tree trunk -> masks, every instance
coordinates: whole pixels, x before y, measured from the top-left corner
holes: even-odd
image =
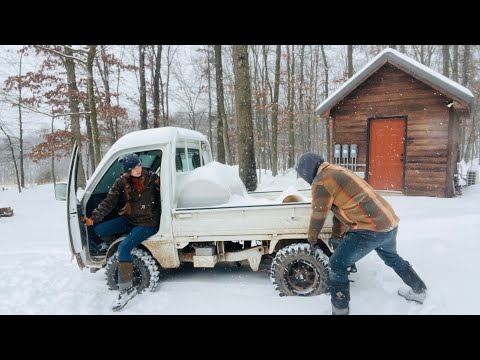
[[[91,127],[93,144],[94,158],[94,170],[99,163],[100,163],[101,159],[101,154],[99,136],[99,131],[97,121],[96,102],[94,90],[93,67],[94,60],[96,53],[96,45],[89,45],[89,49],[87,59],[87,87],[89,102]]]
[[[237,120],[237,137],[238,155],[239,171],[240,177],[244,183],[248,191],[254,191],[257,186],[257,179],[254,146],[253,125],[251,101],[251,87],[249,70],[248,49],[248,45],[233,45],[233,52],[234,73],[235,85],[235,105]]]
[[[55,173],[55,153],[54,146],[52,146],[51,155],[51,171],[52,181],[55,189],[56,182]],[[51,134],[53,139],[54,129],[54,122],[55,116],[54,114],[53,116],[54,112],[52,107],[51,126]]]
[[[302,44],[300,54],[300,68],[299,91],[299,117],[298,122],[300,126],[300,132],[301,130],[300,136],[302,140],[301,142],[302,148],[302,155],[305,151],[307,138],[306,133],[308,133],[308,128],[309,124],[305,122],[304,103],[304,53],[305,45]]]
[[[210,50],[210,45],[206,45],[207,47],[207,67],[208,89],[208,121],[209,131],[208,129],[209,140],[210,144],[213,144],[212,127],[212,109],[211,88],[211,70],[210,65],[211,67]]]
[[[325,52],[324,47],[325,46],[321,45],[321,50],[323,59],[325,75],[325,81],[324,92],[325,96],[324,99],[328,98],[328,88],[329,70],[326,56]],[[328,117],[326,120],[326,133],[325,131],[326,137],[327,157],[327,161],[331,161],[330,154],[331,156],[331,145],[330,126],[330,122]]]
[[[106,59],[105,45],[101,45],[101,50],[102,66],[97,56],[96,62],[104,86],[105,92],[105,102],[107,109],[111,109],[111,97],[109,79],[109,66]],[[108,131],[110,134],[109,140],[111,145],[115,144],[116,139],[115,135],[115,131],[113,123],[113,118],[109,110],[105,118]]]
[[[312,151],[312,132],[311,134],[312,126],[312,122],[311,124],[312,116],[312,112],[314,115],[314,106],[312,102],[313,98],[312,94],[314,87],[315,66],[314,59],[314,53],[311,45],[310,48],[310,58],[309,81],[309,89],[306,110],[306,118],[307,124],[306,131],[307,129],[306,138],[306,151]]]
[[[160,77],[161,63],[162,45],[158,45],[155,53],[155,64],[153,84],[153,90],[154,122],[154,128],[160,127]],[[152,50],[154,50],[154,46],[152,46]]]
[[[119,90],[120,82],[121,68],[119,65],[117,68],[117,74],[116,93],[115,95],[116,99],[116,104],[119,109],[120,107],[120,103],[119,99],[120,97]],[[119,138],[118,127],[118,115],[116,115],[115,118],[115,139],[117,139]],[[120,57],[121,61],[123,58],[123,53],[124,47],[122,47],[122,49]]]
[[[470,160],[472,161],[474,160],[475,132],[476,134],[475,123],[475,118],[472,114],[471,118],[472,122],[471,125],[471,129],[465,149],[464,160],[467,164]]]
[[[458,82],[458,53],[459,45],[453,45],[453,51],[452,70],[452,79],[457,82]]]
[[[253,53],[254,61],[254,77],[253,81],[254,87],[254,95],[255,107],[256,111],[254,113],[255,124],[254,129],[254,133],[256,136],[257,151],[258,157],[257,163],[259,164],[259,169],[261,169],[262,163],[261,153],[262,153],[261,146],[262,148],[262,131],[263,133],[262,124],[261,98],[261,86],[259,76],[259,67],[258,58],[257,45],[252,45],[251,48]],[[260,176],[259,179],[260,182]]]
[[[295,89],[295,56],[294,54],[296,46],[292,45],[291,59],[291,70],[289,78],[289,83],[288,85],[289,89],[288,93],[290,97],[288,104],[289,112],[289,117],[288,124],[289,128],[288,133],[289,142],[288,147],[288,161],[287,168],[293,168],[295,164],[295,143],[294,120],[294,111]]]
[[[19,97],[18,102],[19,124],[19,152],[20,174],[20,179],[19,186],[23,188],[25,186],[24,171],[24,155],[23,136],[23,132],[22,109],[22,83],[21,79],[18,83],[18,91]],[[22,76],[22,66],[23,54],[21,51],[20,55],[19,68],[19,80]]]
[[[319,128],[320,124],[318,120],[318,117],[316,113],[316,109],[318,96],[318,89],[317,91],[318,83],[318,76],[319,58],[320,46],[316,44],[315,49],[315,64],[314,83],[313,110],[312,108],[314,122],[313,131],[313,139],[315,139],[312,144],[312,149],[309,151],[315,151],[315,147],[318,146],[317,151],[319,151],[321,147],[322,142],[323,132]]]
[[[0,125],[0,129],[6,136],[8,140],[12,158],[14,164],[17,182],[18,190],[20,194],[22,190],[21,183],[19,175],[19,172],[16,159],[15,156],[14,148],[10,137],[5,130],[1,124]]]
[[[351,78],[353,75],[353,45],[347,45],[347,64],[348,62],[347,70],[347,74],[348,78]]]
[[[172,50],[172,46],[168,44],[167,49],[167,75],[165,93],[165,108],[166,106],[165,118],[164,123],[165,121],[165,126],[169,126],[170,124],[169,109],[169,92],[170,76],[172,63],[176,50],[177,49]]]
[[[462,78],[461,85],[467,87],[469,80],[470,60],[470,45],[464,45],[464,53],[462,67]]]
[[[139,102],[140,108],[140,129],[148,129],[147,116],[146,86],[145,73],[145,45],[139,45],[139,66],[140,88],[139,90],[140,94],[140,104]]]
[[[72,115],[70,116],[72,135],[72,145],[76,143],[78,147],[79,159],[77,180],[80,187],[85,187],[86,183],[86,179],[82,156],[82,148],[81,131],[79,110],[78,89],[76,81],[76,74],[75,63],[72,58],[73,54],[69,46],[65,46],[64,51],[67,56],[63,59],[67,77],[68,93],[69,110]]]
[[[264,62],[264,93],[262,106],[264,110],[263,122],[264,122],[263,126],[264,134],[263,132],[264,146],[264,150],[265,170],[266,172],[267,168],[271,169],[271,154],[270,143],[271,145],[269,134],[270,134],[268,121],[267,108],[267,86],[271,94],[271,87],[268,74],[269,74],[268,65],[268,48],[266,45],[262,45],[262,50]],[[268,153],[268,159],[266,158]]]
[[[443,69],[442,74],[447,77],[449,77],[450,56],[449,49],[449,45],[442,45],[443,64]]]
[[[272,120],[271,118],[272,126],[272,175],[277,177],[278,173],[278,142],[277,144],[278,136],[278,111],[279,107],[278,103],[279,99],[280,72],[281,54],[281,45],[277,45],[276,48],[275,76],[274,85],[274,89],[272,109]]]
[[[228,127],[226,116],[224,98],[223,78],[222,61],[222,45],[214,45],[216,75],[217,110],[217,115],[218,119],[217,130],[217,151],[218,161],[222,163],[231,164],[230,154],[229,150]]]
[[[94,147],[93,144],[93,136],[91,123],[90,114],[86,114],[86,124],[88,143],[88,153],[87,157],[88,159],[86,168],[87,170],[87,178],[89,177],[88,172],[88,163],[89,161],[90,165],[90,169],[92,173],[95,169]],[[88,100],[84,105],[86,112],[90,112],[90,106]]]

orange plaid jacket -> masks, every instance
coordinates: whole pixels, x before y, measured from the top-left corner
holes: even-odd
[[[381,196],[365,181],[351,171],[343,167],[324,162],[320,167],[312,184],[312,210],[308,235],[308,239],[317,239],[330,210],[334,213],[332,236],[340,238],[347,228],[353,230],[358,229],[379,232],[388,232],[398,225],[399,220],[390,204]]]

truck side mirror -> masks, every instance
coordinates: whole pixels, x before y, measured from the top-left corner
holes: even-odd
[[[55,199],[61,201],[66,201],[67,185],[67,183],[62,182],[60,183],[56,183],[55,186]]]

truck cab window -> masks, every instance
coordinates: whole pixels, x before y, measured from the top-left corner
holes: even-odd
[[[201,166],[202,166],[200,155],[200,150],[195,148],[187,148],[187,154],[185,154],[185,148],[176,148],[176,168],[177,172],[186,172],[191,171]]]

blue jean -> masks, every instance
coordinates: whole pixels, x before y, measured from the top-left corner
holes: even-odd
[[[94,230],[97,236],[101,237],[124,233],[128,232],[128,234],[124,240],[120,242],[118,249],[118,258],[120,262],[131,262],[132,258],[131,251],[145,240],[154,234],[158,231],[158,226],[136,226],[129,223],[125,217],[121,216],[95,226]]]
[[[330,267],[329,277],[330,283],[341,285],[348,283],[348,267],[364,257],[372,251],[375,250],[380,258],[384,261],[385,264],[397,272],[403,272],[407,270],[409,263],[397,254],[396,247],[396,239],[398,228],[397,227],[388,232],[376,232],[365,230],[348,231],[340,242],[329,260],[329,269]]]

